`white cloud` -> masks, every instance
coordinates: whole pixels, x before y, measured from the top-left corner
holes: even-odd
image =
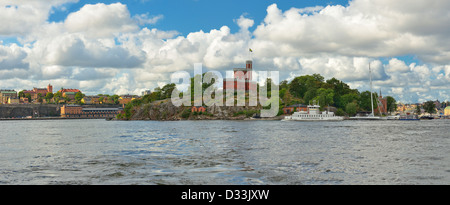
[[[385,80],[387,76],[379,60],[372,60],[368,58],[360,57],[332,56],[320,56],[322,57],[305,58],[301,58],[300,62],[302,69],[302,73],[307,74],[312,74],[317,73],[322,75],[327,78],[331,78],[334,77],[341,80],[349,82],[354,81],[359,81],[363,80],[368,81],[369,77],[369,63],[371,67],[373,80]]]
[[[163,19],[164,16],[163,15],[151,16],[150,17],[148,13],[144,14],[142,14],[133,16],[133,18],[137,21],[139,25],[143,25],[154,24],[162,19]]]
[[[274,4],[268,7],[266,17],[263,23],[258,26],[254,33],[256,41],[260,41],[268,50],[272,50],[274,55],[301,56],[316,55],[324,52],[350,56],[357,56],[380,57],[406,55],[412,53],[417,54],[420,58],[429,60],[437,63],[441,63],[449,60],[449,37],[450,29],[445,25],[450,25],[450,18],[447,14],[450,7],[450,3],[442,1],[383,1],[353,0],[348,7],[337,5],[314,10],[310,15],[303,14],[301,10],[293,8],[283,12]]]
[[[126,5],[119,3],[117,3],[106,5],[102,3],[97,4],[93,5],[88,4],[82,7],[79,11],[69,14],[64,24],[66,28],[69,32],[74,33],[80,32],[85,34],[90,37],[110,37],[111,35],[115,35],[126,32],[137,31],[138,27],[130,16],[129,12]]]
[[[28,34],[41,25],[45,23],[47,19],[52,8],[57,7],[69,2],[76,2],[79,0],[12,0],[2,0],[0,3],[0,35],[14,36],[16,35],[20,36],[24,36]]]
[[[24,69],[28,69],[29,64],[24,61],[24,60],[27,56],[26,50],[22,48],[15,44],[13,44],[9,46],[0,45],[0,70],[8,70],[18,68]]]
[[[387,72],[406,72],[410,70],[410,69],[403,61],[399,60],[396,58],[391,58],[393,59],[389,60],[389,63],[385,68]]]
[[[139,52],[137,56],[133,55],[123,47],[114,45],[111,47],[98,40],[88,40],[80,36],[74,35],[68,35],[56,39],[49,45],[50,51],[47,56],[47,61],[52,64],[67,66],[105,67],[122,68],[129,68],[138,67],[143,61],[145,57],[144,52]]]

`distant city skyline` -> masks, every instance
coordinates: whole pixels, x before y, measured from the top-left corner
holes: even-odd
[[[56,90],[62,87],[79,89],[88,94],[140,94],[144,91],[170,83],[170,75],[177,71],[191,71],[196,63],[202,63],[205,70],[230,71],[249,59],[249,47],[252,51],[253,70],[270,70],[279,71],[281,80],[317,73],[329,79],[334,77],[361,91],[369,90],[369,79],[368,64],[373,68],[373,92],[382,92],[383,96],[393,96],[398,102],[409,103],[423,102],[431,100],[450,101],[450,2],[436,0],[398,1],[378,0],[328,1],[322,0],[294,1],[277,1],[255,0],[251,1],[185,0],[155,0],[105,1],[51,0],[17,1],[8,0],[0,2],[0,89],[30,90],[34,87],[46,87],[50,82]]]

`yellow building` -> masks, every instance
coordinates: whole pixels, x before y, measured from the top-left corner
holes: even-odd
[[[444,110],[444,115],[446,116],[450,116],[450,106],[447,106]]]
[[[8,99],[11,98],[16,98],[17,96],[17,92],[13,90],[0,90],[0,104],[4,104],[8,103]]]
[[[100,101],[100,97],[98,96],[85,96],[81,101],[82,103],[87,104],[98,104],[102,103]]]
[[[119,104],[127,104],[131,102],[132,100],[136,99],[136,96],[132,95],[123,95],[121,96],[120,96],[118,100],[119,100]]]
[[[8,104],[20,104],[20,99],[16,97],[14,98],[15,97],[12,97],[8,98]]]

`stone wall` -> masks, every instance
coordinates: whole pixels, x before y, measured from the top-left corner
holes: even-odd
[[[0,118],[18,118],[30,116],[37,117],[39,117],[60,116],[60,109],[61,105],[49,104],[17,104],[15,105],[4,104],[0,105]]]
[[[20,118],[29,116],[36,117],[60,117],[60,108],[64,105],[48,104],[0,104],[0,118]],[[112,108],[121,107],[120,105],[83,105],[84,108]]]

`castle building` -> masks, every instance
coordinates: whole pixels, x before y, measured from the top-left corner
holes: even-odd
[[[234,68],[234,77],[232,78],[228,78],[224,79],[223,84],[223,89],[225,90],[229,90],[231,89],[237,91],[239,88],[239,90],[243,89],[246,91],[252,90],[256,92],[257,88],[257,83],[252,81],[252,61],[247,59],[246,63],[246,67],[244,68]]]
[[[38,88],[34,87],[33,90],[25,90],[23,91],[24,95],[29,94],[31,95],[31,99],[34,100],[36,100],[40,97],[38,96],[45,97],[47,93],[53,93],[53,87],[50,83],[47,87],[48,88]]]

